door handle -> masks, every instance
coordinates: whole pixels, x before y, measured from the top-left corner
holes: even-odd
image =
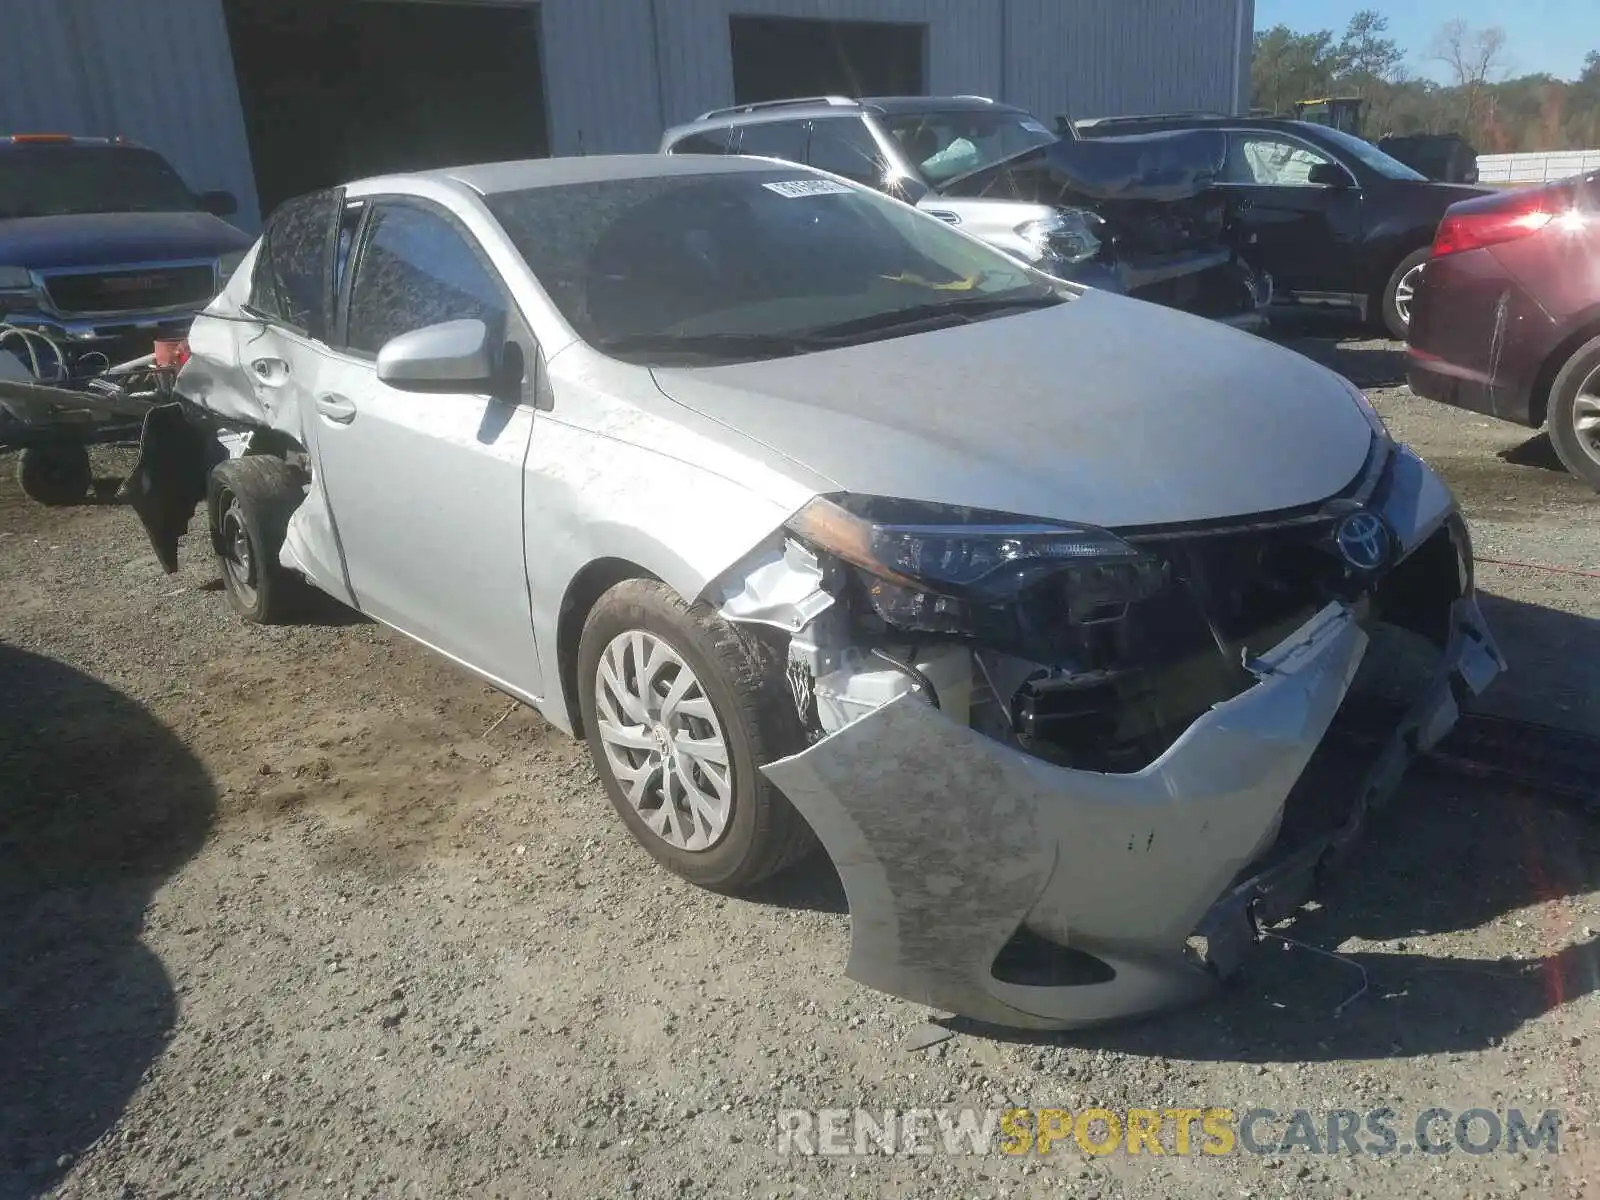
[[[354,403],[345,397],[329,394],[317,396],[315,403],[317,411],[328,420],[340,424],[351,424],[357,415],[357,409]]]
[[[289,364],[283,360],[275,358],[255,359],[251,364],[252,371],[258,380],[265,386],[281,386],[290,374]]]

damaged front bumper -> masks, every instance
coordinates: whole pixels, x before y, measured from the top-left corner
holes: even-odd
[[[1059,768],[954,723],[911,696],[902,697],[764,772],[808,819],[841,875],[853,919],[848,976],[883,991],[977,1020],[1018,1028],[1065,1028],[1148,1013],[1198,999],[1235,968],[1262,926],[1292,913],[1308,897],[1323,870],[1357,839],[1368,814],[1391,793],[1412,757],[1434,746],[1456,722],[1459,696],[1480,692],[1502,667],[1475,600],[1464,596],[1453,608],[1451,644],[1437,673],[1370,773],[1343,826],[1258,876],[1233,882],[1276,838],[1286,799],[1344,700],[1369,642],[1350,607],[1333,605],[1253,666],[1259,684],[1201,717],[1158,761],[1135,775],[1110,775]],[[1003,954],[1022,930],[1060,950],[1054,978],[1043,982],[1004,968]]]
[[[1419,461],[1407,455],[1389,483],[1384,508],[1399,529],[1415,580],[1448,573],[1451,581],[1414,614],[1438,660],[1401,721],[1355,791],[1321,798],[1335,820],[1310,837],[1286,820],[1286,807],[1351,691],[1376,632],[1369,600],[1330,602],[1275,647],[1246,661],[1250,685],[1204,712],[1143,770],[1122,774],[1060,766],[994,737],[907,693],[836,728],[807,750],[763,768],[814,829],[842,878],[852,915],[849,977],[885,992],[979,1021],[1014,1028],[1069,1028],[1151,1013],[1200,999],[1236,968],[1264,928],[1294,914],[1359,837],[1370,816],[1392,793],[1412,759],[1436,745],[1456,723],[1463,701],[1485,688],[1505,667],[1472,593],[1469,563],[1458,587],[1448,522],[1459,522],[1446,495]]]

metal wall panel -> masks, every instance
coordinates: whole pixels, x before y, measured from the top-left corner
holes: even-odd
[[[542,0],[546,63],[553,146],[557,154],[653,150],[663,128],[734,100],[729,16],[758,15],[912,23],[927,26],[927,85],[930,93],[981,93],[1024,105],[1048,119],[1060,113],[1095,117],[1142,111],[1204,108],[1232,111],[1247,102],[1249,46],[1253,31],[1253,0],[895,0]]]
[[[6,0],[7,35],[0,43],[0,128],[45,130],[90,135],[123,135],[148,145],[168,157],[194,190],[228,189],[240,198],[239,227],[254,230],[259,224],[254,184],[225,23],[218,0]],[[13,14],[17,5],[26,5],[19,19]]]
[[[554,152],[577,153],[580,146],[589,153],[653,150],[664,127],[734,100],[729,21],[731,15],[785,16],[924,24],[928,27],[927,83],[930,91],[993,94],[1000,84],[999,0],[543,0],[546,66]]]
[[[1006,19],[1006,98],[1049,120],[1063,113],[1078,118],[1202,109],[1231,112],[1239,108],[1242,72],[1248,77],[1248,38],[1253,34],[1251,0],[1122,0],[1114,5],[1097,0],[1009,0]]]
[[[82,63],[75,52],[70,9],[60,0],[4,0],[0,20],[5,36],[0,38],[0,133],[27,132],[51,132],[90,135],[102,132],[90,107]]]

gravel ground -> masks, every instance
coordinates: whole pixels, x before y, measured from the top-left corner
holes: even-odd
[[[1418,772],[1372,842],[1284,943],[1271,943],[1212,1004],[1149,1023],[1069,1037],[1017,1037],[972,1029],[920,1050],[929,1012],[860,988],[841,977],[849,930],[840,884],[825,863],[807,863],[751,902],[699,892],[656,869],[615,820],[581,748],[407,641],[332,606],[295,628],[250,629],[231,617],[202,548],[188,545],[179,575],[161,575],[131,514],[109,503],[48,511],[24,500],[0,459],[0,1196],[986,1196],[1165,1197],[1596,1195],[1600,1166],[1588,1127],[1600,1061],[1596,825],[1575,810],[1475,781]],[[810,1158],[778,1152],[773,1122],[781,1109],[1009,1107],[1395,1108],[1402,1132],[1422,1108],[1564,1110],[1561,1154],[1089,1156],[1067,1142],[1047,1156]],[[1548,452],[1519,432],[1400,395],[1394,346],[1307,339],[1297,344],[1370,385],[1381,411],[1458,486],[1486,557],[1600,570],[1600,501],[1550,468]],[[1505,711],[1599,731],[1600,586],[1581,576],[1485,564],[1481,582],[1515,668],[1492,700]],[[127,468],[125,451],[96,455],[105,476]]]

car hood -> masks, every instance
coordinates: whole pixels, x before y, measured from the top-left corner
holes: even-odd
[[[1011,157],[946,182],[937,191],[949,197],[985,196],[1000,173],[1033,170],[1033,187],[1036,192],[1073,193],[1097,201],[1140,201],[1171,202],[1190,198],[1211,189],[1220,171],[1226,154],[1226,135],[1220,131],[1204,129],[1093,139],[1062,138],[1053,143],[1026,149]],[[1043,194],[1021,198],[1047,200]]]
[[[1121,528],[1236,517],[1312,504],[1340,492],[1358,476],[1370,451],[1372,431],[1342,379],[1301,356],[1262,340],[1179,312],[1095,291],[1059,307],[858,346],[769,361],[696,369],[655,369],[659,388],[674,401],[764,446],[775,461],[787,460],[849,492],[890,496]]]
[[[0,220],[0,264],[41,270],[112,265],[129,265],[166,260],[204,259],[249,248],[251,238],[211,214],[198,212],[150,213],[119,212],[49,216]]]

